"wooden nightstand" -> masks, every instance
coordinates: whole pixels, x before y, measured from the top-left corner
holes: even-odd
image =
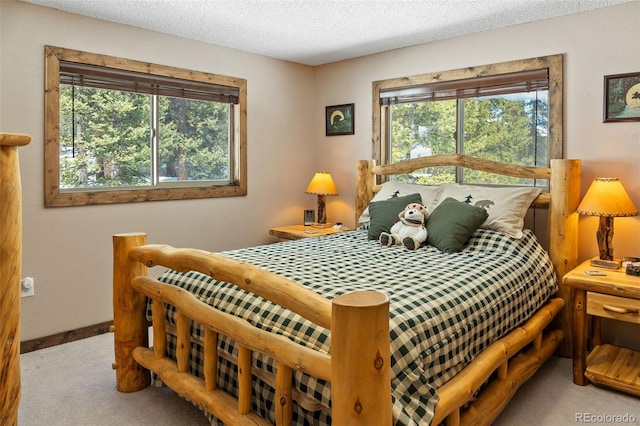
[[[591,266],[589,261],[585,261],[564,276],[563,282],[574,289],[572,302],[573,314],[573,382],[579,385],[586,385],[589,381],[640,396],[640,352],[608,344],[602,344],[600,331],[602,318],[607,318],[640,324],[640,277],[626,274],[624,268],[610,270]],[[605,273],[607,276],[588,276],[584,270],[595,270]],[[589,336],[591,350],[587,357],[588,346],[586,342]],[[592,320],[591,330],[587,329],[589,316]]]
[[[291,226],[276,227],[269,230],[269,234],[278,238],[278,242],[285,241],[296,240],[306,238],[310,238],[342,232],[349,230],[350,229],[345,228],[341,230],[336,230],[331,227],[327,228],[316,228],[312,226],[296,225],[289,225]]]

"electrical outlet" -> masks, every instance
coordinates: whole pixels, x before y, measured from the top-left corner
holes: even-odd
[[[30,277],[27,277],[21,280],[21,297],[27,297],[34,296],[34,286],[35,288],[34,278]]]

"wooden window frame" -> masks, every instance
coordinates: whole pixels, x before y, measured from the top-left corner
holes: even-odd
[[[45,45],[45,207],[57,207],[169,200],[195,199],[241,196],[247,195],[247,109],[247,82],[243,79],[114,57]],[[175,187],[136,187],[83,190],[60,191],[59,132],[59,113],[60,61],[100,66],[148,74],[152,76],[171,77],[235,87],[239,89],[239,103],[235,114],[237,124],[233,130],[235,142],[232,157],[232,183],[227,185],[215,185],[205,182],[199,186]]]
[[[465,68],[383,80],[373,82],[372,99],[373,124],[372,137],[372,157],[380,164],[388,164],[386,143],[388,143],[386,135],[388,125],[385,121],[380,103],[380,91],[399,89],[435,83],[452,82],[460,80],[467,82],[471,79],[503,74],[515,73],[543,69],[548,69],[549,83],[549,104],[548,139],[549,159],[563,158],[563,54],[557,54],[543,57],[533,58]]]

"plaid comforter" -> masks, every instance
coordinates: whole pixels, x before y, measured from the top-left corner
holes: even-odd
[[[224,252],[228,257],[249,262],[296,281],[331,299],[341,294],[356,290],[379,290],[390,297],[390,316],[393,417],[397,425],[429,424],[438,400],[436,389],[456,374],[487,346],[530,317],[557,289],[557,280],[550,259],[531,232],[525,231],[524,239],[518,240],[496,231],[478,229],[462,252],[446,254],[429,245],[413,252],[399,246],[382,248],[377,241],[367,241],[366,231],[359,230],[326,236]],[[206,303],[245,319],[257,327],[284,335],[291,340],[325,353],[330,352],[330,332],[271,302],[200,274],[167,271],[160,280],[189,290]],[[330,384],[301,373],[294,373],[294,423],[299,424],[330,424]],[[254,390],[253,409],[275,423],[272,407],[274,397],[272,373],[276,372],[273,360],[254,353],[254,373],[258,378]],[[234,360],[238,353],[229,339],[220,339],[220,352],[225,361],[219,373],[219,386],[236,393]],[[201,375],[200,345],[194,344],[192,352],[192,372]],[[204,331],[194,326],[195,336],[203,336]],[[168,352],[174,351],[174,341],[170,338]]]

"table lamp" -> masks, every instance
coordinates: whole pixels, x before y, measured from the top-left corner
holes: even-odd
[[[326,172],[316,172],[313,178],[306,189],[305,193],[317,195],[318,217],[317,223],[312,226],[323,228],[331,226],[331,224],[326,222],[326,216],[325,195],[338,195],[337,189],[330,173]]]
[[[577,209],[577,212],[582,215],[599,216],[599,226],[596,234],[599,250],[599,259],[594,259],[590,262],[594,266],[617,268],[620,266],[620,261],[614,260],[612,242],[614,231],[614,217],[627,217],[639,215],[639,212],[625,190],[621,182],[616,178],[595,178]]]

